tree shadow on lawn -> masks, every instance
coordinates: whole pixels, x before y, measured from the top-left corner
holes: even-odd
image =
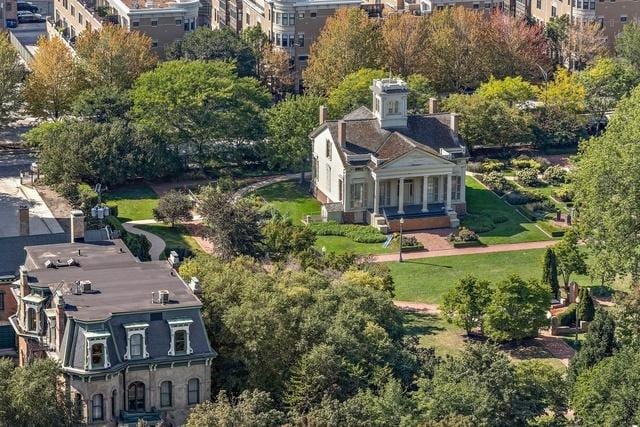
[[[552,358],[553,356],[538,342],[532,339],[522,341],[505,343],[501,345],[500,348],[507,353],[514,359],[520,360],[543,359]]]
[[[404,312],[404,321],[406,334],[411,336],[430,335],[435,335],[447,329],[437,323],[444,321],[441,316],[432,314],[415,312]]]
[[[452,265],[448,265],[429,262],[424,261],[427,259],[417,259],[415,260],[403,260],[403,263],[410,264],[414,264],[427,267],[427,266],[431,267],[435,267],[448,269],[452,269],[455,267]]]

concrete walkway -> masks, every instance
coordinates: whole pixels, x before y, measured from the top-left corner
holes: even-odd
[[[138,220],[136,221],[131,221],[123,223],[122,224],[125,230],[133,234],[145,236],[151,244],[151,249],[150,247],[149,254],[152,260],[159,260],[166,246],[166,245],[163,239],[152,233],[140,229],[136,227],[136,225],[153,224],[157,223],[155,220]]]
[[[516,251],[547,248],[557,243],[554,239],[550,241],[546,241],[506,244],[500,244],[487,246],[449,249],[434,251],[420,251],[403,253],[403,259],[407,260],[438,257],[445,256],[452,256],[491,253]],[[393,254],[375,255],[371,257],[373,262],[389,262],[398,260],[398,253]]]

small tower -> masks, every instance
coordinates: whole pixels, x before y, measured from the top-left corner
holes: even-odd
[[[386,78],[374,80],[371,89],[373,93],[373,112],[382,128],[403,128],[407,126],[407,104],[408,88],[406,82],[399,78]]]

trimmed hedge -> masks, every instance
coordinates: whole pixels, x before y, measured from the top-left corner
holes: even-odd
[[[560,326],[570,326],[574,324],[576,320],[576,303],[571,303],[564,311],[557,315],[558,321]]]
[[[346,224],[341,224],[334,221],[326,221],[328,222],[312,223],[308,225],[318,236],[342,236],[347,237],[356,242],[363,243],[382,243],[386,241],[386,235],[385,235],[374,227],[364,225]]]
[[[513,205],[522,205],[533,202],[542,201],[546,198],[539,194],[535,193],[531,191],[521,190],[517,191],[512,191],[508,193],[504,196],[504,200]]]
[[[563,230],[554,230],[556,231],[551,231],[551,233],[550,233],[552,237],[563,237],[565,235],[565,231]]]
[[[149,253],[149,249],[151,248],[151,244],[147,238],[143,235],[139,235],[127,232],[117,218],[113,216],[106,217],[107,224],[111,226],[111,228],[119,232],[122,240],[134,256],[138,257],[139,261],[147,261],[151,260]]]
[[[484,245],[478,240],[474,240],[476,241],[456,241],[452,242],[454,248],[475,247]]]

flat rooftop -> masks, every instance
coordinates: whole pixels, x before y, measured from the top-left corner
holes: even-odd
[[[200,307],[201,303],[166,261],[138,262],[120,240],[92,243],[69,243],[26,247],[27,257],[26,264],[30,286],[48,288],[54,293],[58,290],[62,291],[65,302],[65,311],[68,316],[81,321],[94,321],[107,319],[114,314],[145,311],[163,311],[178,308]],[[166,305],[152,302],[152,293],[164,290],[169,291],[169,301]],[[76,281],[91,281],[91,292],[78,294],[73,293]],[[45,267],[48,260],[59,267]],[[72,258],[75,265],[67,266],[66,262]]]
[[[155,9],[174,8],[178,8],[182,5],[187,5],[191,3],[197,3],[199,0],[178,0],[180,1],[172,0],[119,0],[132,11],[138,10]]]

